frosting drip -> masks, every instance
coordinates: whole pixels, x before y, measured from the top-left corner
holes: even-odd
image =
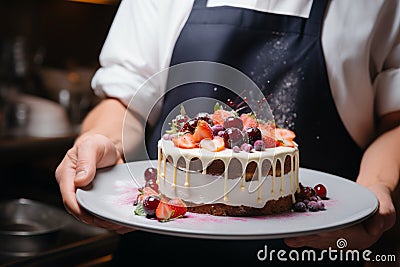
[[[299,151],[297,147],[277,147],[249,153],[242,151],[236,153],[231,149],[227,149],[217,152],[212,152],[201,148],[187,149],[176,148],[172,141],[161,139],[158,143],[158,171],[157,175],[160,192],[171,198],[176,197],[197,204],[223,203],[234,206],[242,205],[260,208],[268,201],[292,194],[293,203],[295,199],[294,193],[299,189],[299,180],[298,176],[299,162]],[[226,170],[219,176],[207,174],[207,167],[216,160],[222,161]],[[257,167],[254,174],[256,178],[250,180],[245,176],[249,163],[255,163]],[[238,168],[232,161],[239,162],[241,169],[240,174],[230,178],[230,168]],[[285,173],[285,161],[289,156],[290,170]],[[201,162],[201,170],[196,163],[197,169],[193,170],[194,161]],[[267,174],[272,172],[272,175]]]

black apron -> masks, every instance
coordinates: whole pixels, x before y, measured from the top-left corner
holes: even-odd
[[[278,125],[292,129],[296,134],[296,141],[299,145],[301,167],[310,168],[331,173],[355,180],[363,152],[350,137],[341,120],[332,97],[321,42],[321,31],[328,0],[318,0],[314,1],[308,18],[262,12],[248,9],[227,6],[206,8],[206,0],[196,0],[191,13],[176,43],[171,60],[171,66],[181,63],[195,61],[209,61],[222,63],[234,67],[249,76],[260,88],[268,101]],[[267,243],[270,249],[287,248],[281,240],[231,241],[192,239],[158,235],[137,231],[122,237],[121,250],[130,249],[133,253],[139,246],[141,253],[148,255],[154,245],[154,258],[168,257],[168,252],[176,256],[178,262],[181,254],[187,254],[184,258],[192,262],[213,262],[212,258],[219,260],[223,263],[269,264],[257,260],[256,253]],[[183,102],[194,97],[205,96],[221,100],[236,99],[229,92],[222,94],[223,90],[215,90],[215,85],[199,84],[185,84],[170,91],[165,95],[163,109],[159,122],[148,136],[147,145],[150,158],[156,159],[156,144],[161,135],[161,125],[168,114]],[[273,265],[287,265],[288,263],[273,262]],[[123,253],[117,254],[116,258],[123,258]],[[293,266],[300,266],[297,261]]]

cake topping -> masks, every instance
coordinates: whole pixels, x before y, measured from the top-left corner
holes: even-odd
[[[212,114],[205,112],[199,113],[192,118],[187,115],[183,106],[181,106],[180,113],[172,120],[170,129],[163,136],[163,140],[172,140],[176,147],[186,149],[197,148],[201,147],[214,152],[223,150],[224,148],[233,149],[237,152],[243,151],[247,152],[258,151],[262,151],[266,149],[280,146],[295,147],[294,140],[295,134],[292,130],[277,127],[273,121],[267,121],[267,122],[257,119],[256,115],[252,113],[244,113],[240,115],[235,111],[231,110],[225,110],[222,106],[217,103]],[[216,139],[215,137],[222,137],[224,141],[224,147],[222,148],[219,138],[215,141],[208,141]],[[203,142],[201,140],[209,140]]]

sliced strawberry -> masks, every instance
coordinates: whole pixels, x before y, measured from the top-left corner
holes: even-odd
[[[199,143],[201,140],[206,139],[213,139],[213,135],[212,130],[210,126],[207,122],[203,120],[199,120],[193,134],[193,139],[195,143]]]
[[[174,211],[168,203],[164,200],[164,199],[160,201],[155,212],[156,218],[159,220],[157,221],[165,222],[171,219],[172,215],[173,215]]]
[[[246,113],[240,115],[240,119],[241,119],[243,123],[244,129],[252,127],[258,127],[258,123],[254,115]]]
[[[187,207],[185,203],[179,198],[175,198],[168,201],[168,204],[173,211],[173,214],[171,215],[171,219],[174,218],[183,217],[187,211]]]
[[[266,136],[270,137],[275,138],[275,134],[274,133],[275,129],[274,124],[266,123],[262,123],[264,124],[261,124],[257,127],[259,128],[261,132],[263,137]]]
[[[281,140],[293,140],[296,136],[294,132],[288,129],[280,128],[276,128],[275,131],[275,135],[276,139]]]
[[[295,144],[293,140],[291,140],[283,139],[282,144],[283,146],[290,147],[295,147]]]
[[[219,124],[223,125],[226,118],[233,116],[235,116],[235,114],[233,112],[221,109],[218,109],[220,110],[216,110],[213,114],[210,115],[214,125]]]
[[[277,146],[277,143],[275,139],[269,136],[263,136],[262,139],[264,143],[266,149],[267,148],[273,148]]]
[[[190,133],[186,133],[186,134],[172,138],[172,140],[174,144],[176,147],[188,149],[195,148],[197,147],[197,145],[193,138],[193,135]]]
[[[225,143],[223,138],[219,136],[213,136],[215,137],[211,140],[212,139],[204,139],[200,141],[199,146],[201,148],[203,148],[212,152],[216,152],[221,151],[225,148]]]

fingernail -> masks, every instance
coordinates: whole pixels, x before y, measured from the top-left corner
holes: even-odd
[[[77,179],[84,178],[86,176],[87,172],[86,170],[81,170],[83,171],[80,171],[77,173],[75,178]]]

